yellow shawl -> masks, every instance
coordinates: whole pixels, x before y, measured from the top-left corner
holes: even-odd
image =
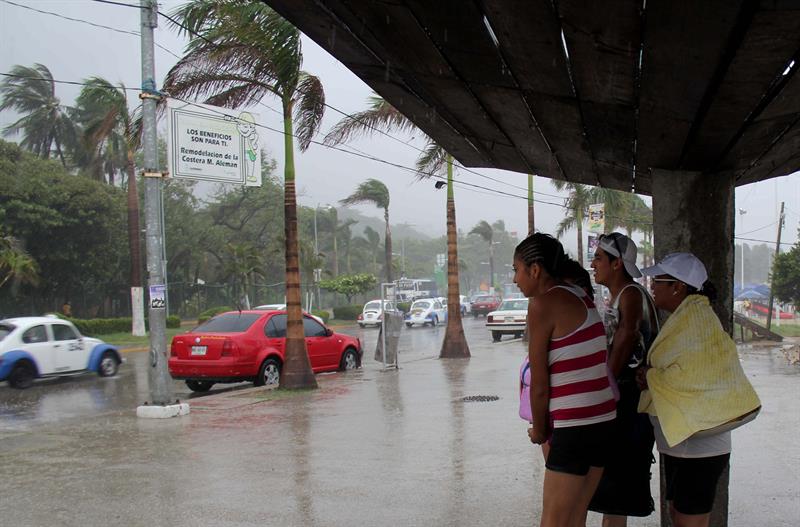
[[[742,369],[734,342],[722,328],[706,297],[699,295],[689,295],[669,318],[652,344],[648,356],[649,369],[647,373],[648,389],[641,393],[638,411],[657,416],[668,444],[672,447],[699,431],[715,427],[738,417],[760,406],[759,398]]]

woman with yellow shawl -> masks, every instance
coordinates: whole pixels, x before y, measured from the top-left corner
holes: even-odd
[[[754,417],[760,407],[759,399],[744,373],[739,361],[735,345],[723,328],[710,305],[715,296],[714,288],[707,280],[707,269],[697,257],[689,253],[672,253],[654,266],[642,270],[643,275],[654,276],[652,289],[656,308],[672,313],[649,349],[646,367],[640,370],[638,378],[642,390],[638,411],[649,414],[654,428],[657,448],[663,456],[666,479],[666,499],[669,504],[672,523],[675,527],[708,527],[718,478],[729,462],[731,447],[730,430],[745,416]]]

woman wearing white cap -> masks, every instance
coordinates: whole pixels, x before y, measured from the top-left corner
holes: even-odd
[[[666,481],[666,499],[669,504],[672,522],[675,527],[708,526],[718,480],[729,461],[731,448],[730,430],[754,417],[760,407],[759,399],[743,372],[734,343],[722,327],[709,302],[715,298],[715,290],[707,280],[707,271],[702,262],[691,253],[672,253],[654,266],[641,270],[644,275],[653,276],[653,296],[657,307],[671,313],[649,350],[646,367],[641,369],[638,379],[643,390],[639,405],[639,411],[650,415],[654,428],[657,447],[662,456]]]

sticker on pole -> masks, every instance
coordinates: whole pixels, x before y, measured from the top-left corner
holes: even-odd
[[[261,151],[257,121],[258,115],[250,112],[176,100],[168,99],[167,110],[168,146],[168,162],[170,174],[176,178],[199,180],[254,186],[261,186]]]
[[[153,285],[149,287],[150,307],[152,309],[166,309],[166,285]]]

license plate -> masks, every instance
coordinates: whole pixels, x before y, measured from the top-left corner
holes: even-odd
[[[513,317],[505,317],[505,322],[514,322],[515,320],[516,319],[512,316]]]
[[[207,348],[206,346],[192,346],[191,349],[191,355],[195,356],[197,355],[202,356],[206,354]]]

